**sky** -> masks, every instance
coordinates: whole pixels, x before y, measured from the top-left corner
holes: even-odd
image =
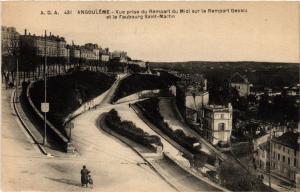
[[[4,2],[1,9],[2,19],[2,25],[16,27],[18,32],[24,34],[25,27],[32,34],[43,35],[45,29],[53,34],[65,37],[68,43],[82,44],[91,42],[96,43],[103,47],[108,47],[112,50],[125,50],[131,58],[149,61],[163,61],[167,62],[178,61],[256,61],[279,62],[300,62],[300,32],[299,28],[300,22],[300,4],[296,2],[285,3],[281,2],[229,2],[225,3],[215,2],[192,2],[188,3],[180,2],[141,2],[137,3],[119,2],[21,2]],[[196,13],[176,14],[175,18],[163,19],[107,19],[105,14],[91,15],[78,15],[77,10],[109,10],[117,16],[116,10],[123,11],[162,10],[177,10],[181,9],[190,10],[206,10],[206,13]],[[208,13],[208,9],[229,10],[229,13]],[[49,9],[52,13],[55,9],[60,15],[41,15],[41,11],[46,13]],[[242,9],[248,11],[241,13],[231,13],[231,9]],[[67,10],[71,10],[73,14],[63,14]]]

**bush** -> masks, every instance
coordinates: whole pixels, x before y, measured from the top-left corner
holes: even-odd
[[[180,145],[184,148],[190,152],[194,154],[199,154],[200,152],[199,147],[194,147],[193,144],[199,142],[197,138],[193,137],[187,136],[185,134],[182,130],[178,129],[174,131],[170,128],[168,124],[163,121],[163,118],[160,113],[158,109],[158,104],[159,100],[156,98],[151,98],[146,100],[138,102],[137,105],[141,110],[142,111],[144,116],[148,119],[163,132]]]
[[[132,140],[149,148],[152,148],[151,144],[154,144],[159,146],[163,146],[159,137],[155,135],[150,135],[147,133],[143,131],[143,129],[136,127],[132,122],[128,121],[121,121],[121,120],[116,110],[113,109],[107,113],[105,120],[106,123],[109,128],[115,131],[121,135],[126,137]]]

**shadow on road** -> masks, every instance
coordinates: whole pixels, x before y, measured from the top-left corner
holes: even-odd
[[[66,184],[76,186],[81,188],[81,184],[80,181],[76,181],[68,179],[61,178],[61,179],[56,178],[44,177],[46,178],[53,181]]]

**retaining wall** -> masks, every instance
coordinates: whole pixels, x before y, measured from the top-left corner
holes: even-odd
[[[74,152],[75,150],[75,149],[73,145],[66,136],[61,133],[52,123],[47,120],[46,121],[47,129],[47,133],[48,135],[53,137],[63,148],[66,152]],[[37,118],[41,124],[44,122],[44,115],[37,109],[37,105],[36,107],[30,97],[30,89],[34,84],[34,82],[33,82],[29,84],[26,90],[26,96],[28,103],[29,101],[30,107],[34,110],[32,111],[36,114]]]

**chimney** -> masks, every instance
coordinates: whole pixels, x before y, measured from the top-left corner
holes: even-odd
[[[53,34],[50,32],[49,36],[51,36]]]
[[[24,30],[24,34],[26,37],[27,33],[27,29]]]

